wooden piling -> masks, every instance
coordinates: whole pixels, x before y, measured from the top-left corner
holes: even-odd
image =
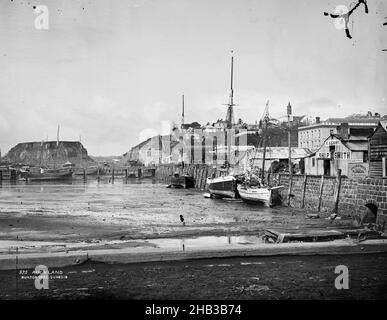
[[[333,211],[333,213],[337,213],[338,212],[339,198],[341,187],[342,175],[342,170],[340,169],[338,169],[337,181],[336,185],[335,194],[335,203]]]
[[[97,173],[97,181],[100,181],[100,169],[98,166]]]
[[[307,175],[305,174],[303,178],[302,193],[301,209],[302,208],[304,208],[305,204],[305,195],[306,191],[307,179]]]
[[[114,181],[114,176],[115,172],[113,171],[115,171],[113,167],[112,170],[112,178],[111,176],[112,180],[112,184]]]
[[[4,180],[3,179],[3,173],[1,169],[0,171],[0,181]]]
[[[320,188],[319,192],[318,207],[318,212],[320,212],[322,199],[323,190],[324,182],[324,175],[321,176]]]
[[[196,190],[198,186],[198,171],[195,165],[193,169],[194,171],[194,175],[195,185]]]
[[[202,166],[199,171],[199,175],[198,180],[199,178],[199,184],[198,188],[201,189],[202,183],[203,170],[204,170]]]
[[[292,185],[293,175],[290,174],[289,177],[288,195],[287,196],[287,206],[290,206],[290,201],[292,189]]]
[[[12,181],[16,181],[17,179],[17,177],[16,170],[12,169],[10,171],[10,180]]]
[[[202,190],[205,190],[207,178],[208,172],[208,167],[206,166],[203,171]]]
[[[86,180],[86,170],[87,169],[83,168],[83,179]]]
[[[138,168],[138,178],[141,178],[142,176],[142,172],[141,168]]]

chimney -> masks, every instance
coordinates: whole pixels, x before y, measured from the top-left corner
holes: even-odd
[[[316,117],[316,124],[319,124],[320,122],[320,117]]]
[[[337,129],[338,133],[341,138],[346,140],[347,139],[349,138],[349,127],[348,123],[341,123],[339,127],[337,127]]]

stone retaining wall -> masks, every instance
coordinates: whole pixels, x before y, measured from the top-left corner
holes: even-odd
[[[352,180],[344,176],[341,178],[340,191],[338,198],[338,214],[350,216],[359,223],[363,223],[368,221],[372,221],[373,211],[376,211],[377,223],[383,226],[387,224],[387,179],[373,179],[369,178],[365,179]],[[325,176],[325,177],[309,175],[305,177],[304,175],[293,175],[292,180],[290,194],[290,206],[300,208],[330,213],[334,211],[335,207],[335,201],[339,186],[339,182],[338,178]],[[179,172],[179,174],[188,174],[193,176],[195,180],[195,188],[202,190],[206,190],[206,177],[220,176],[220,171],[211,166],[203,165],[187,165],[183,168],[176,165],[161,165],[156,170],[156,178],[169,184],[170,179],[174,172]],[[287,205],[288,201],[289,183],[289,174],[269,174],[267,177],[270,185],[281,185],[285,187],[280,191],[283,205]]]

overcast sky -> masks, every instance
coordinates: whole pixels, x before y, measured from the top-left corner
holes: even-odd
[[[353,15],[352,40],[346,38],[344,30],[336,30],[333,19],[323,16],[324,11],[332,12],[337,5],[349,5],[352,1],[344,0],[137,0],[13,0],[0,0],[0,147],[3,154],[18,142],[56,140],[57,124],[61,126],[60,140],[79,140],[79,136],[91,155],[119,155],[125,153],[142,138],[153,131],[160,132],[164,121],[174,121],[180,123],[181,95],[184,90],[186,98],[186,122],[198,121],[203,124],[225,118],[229,84],[230,50],[235,52],[235,87],[236,117],[252,123],[261,117],[266,100],[270,100],[270,113],[274,116],[285,115],[288,101],[293,105],[294,115],[307,114],[324,118],[372,111],[387,115],[387,51],[387,26],[383,26],[387,16],[387,0],[368,0],[370,12],[366,15],[362,6]],[[33,5],[45,4],[49,10],[49,30],[37,30],[34,26],[35,15]]]

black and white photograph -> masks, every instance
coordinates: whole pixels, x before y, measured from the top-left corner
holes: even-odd
[[[139,318],[153,319],[166,318],[220,317],[242,319],[261,301],[286,300],[387,300],[387,0],[0,0],[0,300],[110,300],[135,301]]]

